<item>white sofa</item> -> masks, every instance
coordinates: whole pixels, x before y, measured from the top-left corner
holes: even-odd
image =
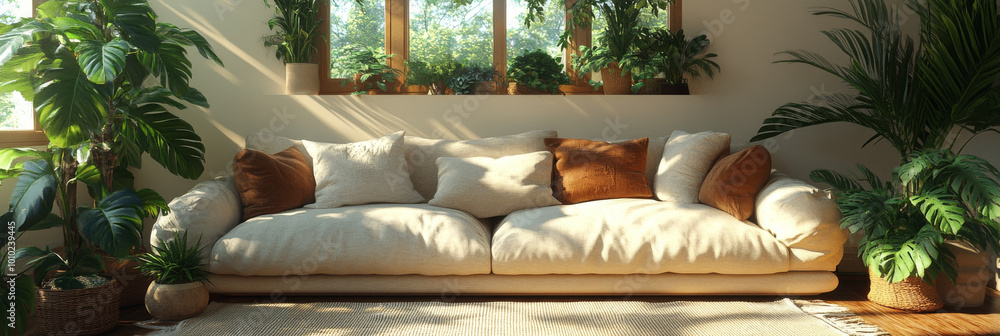
[[[189,238],[210,246],[208,260],[211,292],[236,295],[365,295],[374,294],[413,295],[675,295],[809,295],[832,291],[839,283],[833,272],[842,257],[845,234],[839,227],[840,214],[829,193],[775,172],[756,200],[755,221],[741,221],[708,205],[667,203],[651,199],[613,199],[521,210],[500,218],[480,219],[461,211],[424,204],[372,204],[347,206],[331,209],[299,209],[256,217],[241,223],[241,206],[232,177],[222,177],[203,182],[170,203],[171,212],[157,219],[150,240],[169,240],[177,230],[188,230]],[[433,165],[427,166],[428,158],[444,156],[502,156],[537,150],[531,141],[555,136],[554,132],[530,132],[522,135],[469,141],[449,141],[406,137],[406,150],[414,186],[423,196],[434,195]],[[667,138],[650,138],[647,173],[652,183]],[[266,144],[249,140],[248,146],[272,153],[302,143],[281,138]]]

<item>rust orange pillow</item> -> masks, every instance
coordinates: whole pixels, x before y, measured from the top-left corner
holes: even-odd
[[[741,220],[747,220],[753,214],[756,196],[768,181],[771,171],[772,165],[770,153],[762,146],[755,146],[725,157],[716,162],[708,174],[701,187],[699,195],[700,202],[726,212]]]
[[[301,152],[293,146],[281,152],[271,155],[251,149],[244,149],[235,155],[233,167],[235,184],[243,207],[243,221],[257,216],[285,211],[302,207],[315,201],[315,182],[311,167]]]
[[[618,198],[652,198],[652,193],[645,172],[648,138],[644,138],[615,144],[599,141],[577,139],[547,138],[544,143],[554,155],[555,159],[552,181],[553,195],[564,204],[573,204],[595,200]]]

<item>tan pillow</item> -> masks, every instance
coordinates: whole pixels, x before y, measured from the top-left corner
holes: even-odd
[[[595,200],[618,198],[650,198],[652,194],[645,176],[646,158],[649,139],[645,138],[614,144],[598,141],[575,139],[547,138],[544,143],[555,156],[555,168],[552,179],[552,186],[555,197],[564,204],[572,204]]]
[[[335,144],[319,143],[306,140],[301,141],[313,160],[313,169],[316,182],[315,203],[305,206],[309,208],[334,208],[346,205],[353,205],[373,203],[418,203],[424,200],[413,188],[403,150],[403,140],[404,132],[397,132],[378,139],[347,144]]]
[[[654,190],[658,199],[662,201],[685,204],[697,204],[700,188],[705,178],[715,162],[724,155],[728,155],[729,151],[731,138],[729,134],[713,132],[706,132],[694,134],[689,134],[683,131],[675,131],[666,143],[654,182]]]
[[[551,175],[553,163],[553,155],[549,152],[536,152],[527,154],[503,157],[498,159],[482,157],[464,158],[441,157],[437,159],[439,174],[437,192],[428,204],[465,211],[478,218],[485,218],[505,215],[518,210],[556,205],[561,203],[552,195],[551,182]]]
[[[771,173],[771,157],[766,148],[758,145],[725,157],[717,162],[707,176],[700,190],[699,201],[704,204],[711,206],[726,212],[741,220],[747,220],[753,214],[756,196],[768,181]]]
[[[498,158],[547,150],[542,139],[557,137],[557,132],[550,130],[540,130],[514,135],[468,140],[452,140],[432,139],[410,136],[406,137],[404,143],[407,161],[410,168],[411,178],[415,189],[426,199],[434,197],[436,190],[438,177],[437,158],[444,157],[483,157]]]
[[[295,209],[314,202],[315,180],[311,169],[303,155],[295,147],[291,147],[272,155],[252,149],[245,149],[236,154],[233,164],[234,180],[243,209],[243,221],[257,216]]]

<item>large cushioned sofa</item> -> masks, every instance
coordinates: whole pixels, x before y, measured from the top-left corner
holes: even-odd
[[[191,240],[207,245],[211,292],[236,295],[390,294],[395,295],[659,295],[721,295],[816,294],[831,291],[839,284],[833,272],[841,259],[846,235],[839,227],[840,214],[829,193],[773,171],[752,203],[753,217],[745,221],[705,204],[660,201],[657,197],[609,199],[527,208],[488,218],[477,218],[467,212],[426,203],[435,196],[439,176],[434,164],[439,157],[503,157],[547,150],[543,139],[556,137],[555,131],[535,131],[517,135],[464,141],[404,137],[403,147],[413,187],[425,201],[420,203],[375,203],[322,208],[301,208],[245,219],[233,175],[203,182],[170,203],[170,213],[159,217],[152,230],[152,243],[173,239],[175,232],[186,230]],[[651,190],[657,190],[658,170],[668,163],[663,153],[672,137],[649,138],[645,174]],[[266,141],[250,138],[247,147],[273,154],[293,146],[308,154],[304,141],[279,138]],[[313,169],[321,169],[315,158],[305,155]]]

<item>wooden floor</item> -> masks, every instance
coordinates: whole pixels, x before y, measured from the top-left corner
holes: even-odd
[[[868,322],[879,326],[886,331],[894,335],[1000,335],[1000,293],[991,289],[987,295],[986,303],[981,307],[960,309],[949,307],[935,313],[914,314],[880,306],[867,300],[868,281],[866,276],[841,275],[841,285],[833,292],[814,297],[801,297],[805,299],[820,299],[849,308]],[[134,322],[147,320],[151,318],[142,306],[123,308],[120,324],[108,335],[143,335],[152,331],[132,326]],[[407,301],[434,300],[440,298],[402,297],[299,297],[289,299],[294,302],[339,301]],[[629,300],[652,301],[657,302],[683,300],[773,300],[773,297],[672,297],[634,297]],[[588,299],[579,297],[458,297],[459,301],[513,300],[520,301],[576,301]],[[267,300],[267,298],[243,297],[221,297],[213,297],[213,301],[234,303]],[[607,300],[607,296],[599,299]]]

